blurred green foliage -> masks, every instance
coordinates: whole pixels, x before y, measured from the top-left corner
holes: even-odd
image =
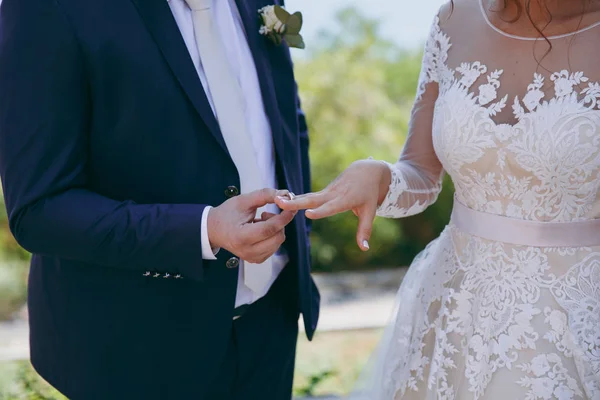
[[[0,259],[0,321],[11,319],[17,311],[25,305],[26,297],[26,287],[28,268],[27,264],[23,262],[17,262],[13,260],[5,261]]]
[[[8,227],[8,220],[2,194],[0,187],[0,321],[10,319],[17,310],[25,304],[26,295],[27,265],[25,261],[29,258],[29,254],[16,244]]]
[[[35,371],[29,362],[12,363],[0,364],[0,373],[3,373],[0,377],[0,400],[68,400],[43,380]]]
[[[380,38],[377,21],[366,19],[351,8],[339,12],[337,29],[321,33],[319,40],[312,40],[308,56],[296,61],[296,71],[302,99],[310,128],[313,190],[321,190],[355,160],[370,157],[391,161],[397,159],[406,138],[409,115],[416,91],[422,56],[419,52],[407,52]],[[401,220],[377,220],[371,242],[371,251],[365,254],[358,249],[355,238],[357,219],[350,213],[314,223],[312,240],[314,271],[332,271],[407,266],[417,253],[429,242],[437,236],[448,222],[452,201],[452,186],[448,179],[438,203],[421,215]]]
[[[0,186],[0,260],[4,259],[8,259],[29,260],[30,255],[15,242],[8,225],[8,220],[1,184]]]
[[[321,385],[322,381],[323,382],[332,376],[336,374],[333,370],[326,370],[328,371],[319,372],[312,375],[308,378],[308,383],[302,387],[298,387],[294,389],[294,394],[298,396],[305,397],[315,397],[317,388]]]

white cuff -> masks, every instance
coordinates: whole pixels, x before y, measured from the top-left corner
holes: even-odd
[[[208,234],[208,215],[212,207],[208,205],[204,210],[202,215],[201,226],[201,235],[202,257],[205,260],[217,260],[216,256],[220,249],[219,248],[215,249],[211,248],[209,239]]]

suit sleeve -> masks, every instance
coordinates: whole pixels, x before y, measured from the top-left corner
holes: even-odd
[[[0,11],[0,169],[11,230],[19,244],[32,253],[138,272],[153,270],[180,274],[191,279],[202,280],[203,268],[201,237],[201,220],[205,205],[189,204],[137,204],[132,201],[116,201],[89,190],[87,172],[89,127],[92,122],[90,92],[81,49],[67,18],[56,0],[3,0]]]

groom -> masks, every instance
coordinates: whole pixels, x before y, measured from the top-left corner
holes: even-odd
[[[308,138],[304,118],[300,110],[288,46],[277,46],[261,35],[257,10],[270,4],[265,0],[3,0],[0,10],[0,169],[12,231],[20,244],[33,253],[29,282],[31,361],[39,373],[69,398],[87,400],[290,399],[299,313],[303,314],[307,335],[311,339],[317,324],[319,297],[309,274],[308,228],[303,215],[280,211],[272,204],[279,188],[298,193],[309,192]]]

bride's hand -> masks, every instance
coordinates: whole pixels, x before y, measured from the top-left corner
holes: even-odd
[[[306,210],[306,217],[314,220],[328,217],[351,210],[359,219],[356,239],[359,247],[364,251],[369,250],[369,241],[377,208],[384,200],[387,194],[391,179],[391,172],[385,163],[372,160],[361,160],[353,163],[325,189],[319,192],[296,196],[292,199],[285,197],[276,197],[276,203],[282,210]]]

